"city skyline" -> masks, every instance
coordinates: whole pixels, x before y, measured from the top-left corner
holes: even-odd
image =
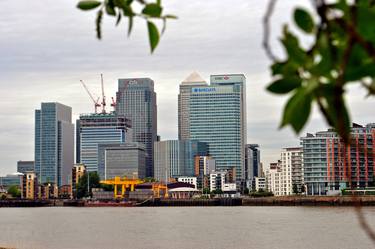
[[[0,123],[1,142],[0,140],[1,156],[0,176],[15,172],[18,160],[33,160],[33,109],[38,108],[40,102],[56,101],[73,107],[73,120],[77,119],[79,114],[93,112],[92,104],[78,80],[84,79],[92,91],[99,93],[99,75],[104,72],[107,96],[115,96],[117,78],[148,77],[155,81],[155,89],[158,96],[158,133],[163,140],[177,139],[177,105],[178,85],[195,69],[207,82],[210,74],[227,73],[244,73],[247,79],[247,143],[258,143],[262,152],[261,161],[266,165],[276,159],[280,147],[299,146],[299,137],[310,131],[325,130],[327,126],[320,116],[315,114],[311,122],[299,136],[294,135],[289,129],[278,130],[281,110],[285,98],[268,94],[264,89],[269,81],[268,62],[261,47],[261,22],[265,3],[257,3],[259,10],[252,8],[256,1],[234,1],[233,7],[220,15],[216,12],[223,3],[210,4],[197,2],[187,3],[179,3],[165,2],[167,11],[179,15],[179,20],[168,23],[168,29],[154,55],[149,56],[144,25],[136,22],[133,36],[128,40],[124,33],[113,27],[113,20],[105,19],[104,32],[104,40],[98,42],[94,36],[93,22],[94,16],[88,13],[84,14],[74,9],[75,1],[68,1],[51,6],[44,6],[43,1],[33,1],[33,5],[39,7],[38,13],[26,11],[31,3],[23,4],[7,1],[7,9],[0,10],[1,29],[0,35],[8,39],[0,41],[0,52],[5,56],[0,59],[0,92],[3,97],[3,107],[0,116],[4,122]],[[373,122],[372,118],[374,99],[364,99],[365,93],[354,89],[349,97],[353,121],[362,124]],[[288,20],[285,14],[296,1],[289,1],[283,5],[277,6],[273,22],[278,24]],[[279,33],[279,25],[275,25],[272,37],[275,42],[275,47],[279,48],[276,37]],[[126,56],[112,59],[112,55],[118,55],[121,50]],[[221,39],[214,39],[214,34],[223,34]],[[175,30],[186,30],[182,34]],[[199,20],[194,20],[196,15],[200,16]],[[303,6],[309,1],[302,1]]]

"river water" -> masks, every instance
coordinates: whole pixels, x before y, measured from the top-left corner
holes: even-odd
[[[360,227],[353,208],[343,207],[150,207],[122,208],[116,207],[110,208],[42,207],[44,208],[0,208],[0,247],[45,249],[43,248],[70,249],[80,248],[95,249],[121,249],[125,248],[140,249],[148,248],[179,249],[201,248],[224,249],[240,248],[253,249],[271,249],[275,248],[296,249],[320,248],[341,249],[358,249],[375,248],[375,244],[369,239]],[[364,213],[369,224],[375,229],[375,207],[364,208]]]

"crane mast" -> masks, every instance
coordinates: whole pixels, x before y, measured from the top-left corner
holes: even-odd
[[[101,106],[98,102],[99,102],[99,97],[96,101],[95,99],[84,82],[82,81],[84,80],[80,80],[81,83],[91,99],[94,103],[95,113],[97,113],[97,108]]]
[[[103,78],[103,74],[101,74],[101,81],[102,97],[102,103],[101,101],[102,107],[102,113],[106,113],[105,106],[106,108],[106,99],[104,91],[104,85]]]

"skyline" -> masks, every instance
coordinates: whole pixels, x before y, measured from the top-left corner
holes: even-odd
[[[278,159],[282,147],[299,146],[299,138],[289,128],[278,130],[282,108],[286,98],[266,93],[265,88],[270,80],[268,68],[269,63],[261,46],[262,27],[261,22],[265,9],[265,4],[253,1],[233,1],[233,7],[219,13],[217,9],[224,9],[226,3],[202,3],[198,1],[183,3],[165,2],[166,11],[177,15],[180,19],[168,22],[168,27],[155,54],[150,55],[144,23],[136,22],[132,36],[126,39],[125,23],[114,29],[114,21],[104,17],[103,41],[96,40],[94,29],[94,13],[83,13],[75,8],[76,1],[66,1],[50,6],[44,6],[43,1],[37,0],[32,3],[23,3],[6,0],[1,2],[8,7],[0,9],[0,36],[8,38],[0,41],[0,90],[2,98],[0,133],[2,138],[0,142],[1,156],[0,175],[15,173],[17,160],[33,160],[34,142],[34,109],[38,108],[41,102],[56,101],[72,107],[74,121],[80,113],[89,113],[94,111],[93,105],[79,81],[84,80],[92,92],[99,93],[101,72],[104,76],[107,98],[115,95],[118,78],[149,77],[155,81],[155,88],[158,100],[158,133],[163,140],[177,139],[177,99],[179,84],[193,71],[197,71],[208,83],[210,74],[222,74],[241,73],[245,74],[247,81],[247,143],[259,143],[261,152],[261,160],[265,166]],[[372,122],[374,98],[364,99],[365,91],[353,90],[349,99],[352,113],[352,121],[363,124]],[[291,18],[290,8],[299,0],[276,5],[275,15],[272,19],[273,27],[272,41],[278,52],[280,47],[276,38],[280,29],[279,24]],[[327,126],[316,110],[309,124],[300,135],[321,130],[326,130]],[[31,4],[39,9],[38,13],[27,11]],[[306,0],[303,5],[310,3]]]

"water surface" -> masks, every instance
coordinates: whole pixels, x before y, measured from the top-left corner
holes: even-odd
[[[181,249],[199,248],[226,249],[236,248],[257,249],[281,248],[296,249],[318,248],[343,249],[360,249],[375,248],[375,244],[370,241],[360,227],[353,208],[341,207],[164,207],[110,208],[41,207],[43,208],[0,208],[0,246],[42,249],[46,248],[67,249],[83,248],[92,249],[113,249],[122,248],[142,249],[146,248]],[[375,207],[364,209],[365,217],[375,230]]]

